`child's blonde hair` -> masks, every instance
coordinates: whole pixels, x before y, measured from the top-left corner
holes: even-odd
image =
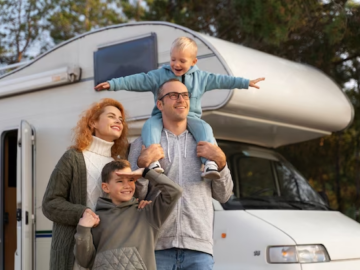
[[[196,42],[192,39],[187,37],[179,37],[173,41],[171,48],[171,52],[174,48],[181,50],[181,51],[186,50],[190,50],[195,58],[197,54],[197,46]]]

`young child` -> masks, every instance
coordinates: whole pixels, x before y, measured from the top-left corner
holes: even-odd
[[[93,228],[97,218],[85,212],[79,221],[75,238],[75,257],[80,266],[96,270],[105,269],[141,269],[156,270],[156,266],[154,250],[158,235],[159,229],[171,212],[176,204],[182,193],[182,188],[163,174],[159,174],[155,171],[147,168],[132,172],[130,168],[130,163],[125,160],[113,161],[105,165],[102,171],[102,190],[109,195],[109,199],[100,197],[97,202],[96,213],[101,221],[97,227]],[[143,209],[138,209],[138,202],[133,196],[135,189],[135,181],[142,176],[145,177],[161,191],[154,201]]]
[[[190,95],[190,111],[188,117],[188,128],[197,142],[204,141],[214,143],[215,141],[211,126],[201,119],[202,110],[201,107],[201,98],[206,91],[217,89],[246,89],[250,86],[260,89],[256,84],[266,78],[259,78],[254,80],[250,80],[238,77],[216,74],[199,70],[196,65],[197,61],[197,46],[195,41],[187,37],[179,37],[172,43],[170,54],[171,58],[170,65],[166,65],[159,69],[151,71],[146,74],[142,73],[110,80],[110,81],[98,84],[95,88],[98,91],[108,89],[111,91],[123,90],[144,92],[149,91],[153,92],[156,105],[157,91],[162,84],[172,78],[176,78],[183,82],[187,87]],[[142,140],[146,147],[152,144],[159,144],[163,127],[161,113],[155,105],[152,113],[152,117],[146,121],[142,130]],[[216,179],[220,178],[217,163],[201,158],[205,165],[202,177],[212,179]],[[159,162],[154,162],[149,167],[155,169],[159,172],[163,172]]]

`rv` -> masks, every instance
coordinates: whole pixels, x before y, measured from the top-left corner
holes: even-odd
[[[216,90],[206,93],[202,100],[203,117],[213,128],[218,143],[226,154],[234,183],[233,195],[227,203],[222,204],[214,200],[214,269],[219,270],[245,269],[250,270],[267,269],[282,270],[360,270],[360,225],[339,212],[329,208],[324,198],[317,193],[294,167],[275,151],[277,147],[318,138],[346,128],[352,121],[354,114],[353,107],[344,94],[332,80],[316,69],[196,32],[178,25],[162,22],[138,22],[107,27],[78,36],[41,55],[34,60],[0,77],[0,178],[0,269],[13,270],[48,270],[51,245],[52,223],[42,214],[42,199],[51,173],[60,157],[72,143],[72,129],[76,124],[81,113],[93,103],[105,97],[117,99],[124,105],[127,113],[131,140],[139,136],[145,120],[149,117],[154,105],[151,93],[95,91],[93,86],[111,78],[149,71],[169,63],[170,47],[173,40],[180,36],[189,36],[198,43],[198,68],[211,72],[251,78],[266,77],[260,89],[238,90]]]

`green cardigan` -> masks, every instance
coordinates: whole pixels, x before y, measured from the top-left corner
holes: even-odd
[[[86,209],[87,187],[86,167],[84,158],[82,152],[72,149],[66,151],[57,164],[51,175],[48,185],[43,198],[42,209],[44,215],[53,222],[53,226],[50,261],[50,270],[72,270],[74,265],[75,258],[74,251],[76,227],[80,218]]]

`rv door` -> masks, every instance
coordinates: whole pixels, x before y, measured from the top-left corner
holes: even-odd
[[[34,169],[33,165],[35,134],[32,128],[28,122],[21,120],[20,127],[18,134],[18,144],[17,167],[17,249],[15,255],[15,270],[32,270],[34,262],[33,250],[34,240],[34,205],[33,201],[34,187],[33,183],[34,181]]]

